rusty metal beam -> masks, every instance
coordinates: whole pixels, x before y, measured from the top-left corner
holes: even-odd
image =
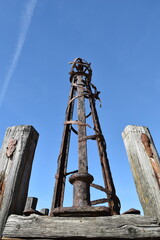
[[[109,164],[109,161],[107,156],[105,140],[104,139],[101,128],[97,112],[95,105],[95,100],[94,95],[92,92],[90,81],[87,85],[88,90],[92,93],[89,98],[89,99],[91,110],[92,119],[93,119],[95,133],[97,133],[101,135],[101,137],[97,138],[96,137],[99,152],[100,160],[102,168],[102,172],[104,180],[105,187],[114,195],[116,195],[116,192]],[[107,194],[107,196],[110,200],[108,204],[111,209],[111,211],[112,215],[119,214],[120,209],[120,205],[116,200],[116,203],[112,197],[110,197],[112,196]]]
[[[83,76],[79,75],[78,77],[77,75],[77,90],[78,96],[82,96],[77,99],[78,115],[78,121],[83,123],[86,124],[85,111],[85,102],[83,94],[84,94],[83,87],[84,87],[83,80]],[[78,146],[78,166],[79,172],[88,172],[88,167],[87,152],[87,148],[86,141],[80,142],[79,140]],[[78,140],[82,139],[80,138],[86,137],[86,126],[84,125],[78,125]]]
[[[71,130],[71,124],[66,124],[68,125],[64,125],[64,127],[61,145],[60,149],[60,153],[58,159],[58,164],[57,171],[55,179],[55,184],[53,198],[51,208],[51,212],[52,212],[54,208],[61,207],[63,206],[64,196],[64,192],[66,177],[65,172],[66,174],[67,168],[68,159],[69,149],[70,140]],[[71,85],[71,89],[69,97],[69,103],[66,110],[66,114],[65,121],[69,121],[72,120],[73,115],[73,111],[74,101],[70,103],[70,100],[74,97],[75,91],[75,87]]]
[[[91,201],[91,205],[95,205],[104,203],[108,202],[108,199],[106,198],[101,198],[103,199],[99,199]]]

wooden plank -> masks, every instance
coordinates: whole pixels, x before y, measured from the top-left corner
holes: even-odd
[[[8,238],[26,238],[32,239],[36,238],[41,239],[57,239],[68,238],[77,239],[81,238],[90,239],[129,239],[160,239],[160,227],[155,218],[146,217],[137,215],[119,215],[104,217],[72,217],[68,218],[64,217],[56,217],[40,216],[33,214],[32,216],[26,217],[16,215],[12,215],[8,218],[7,223],[4,230],[3,237]]]
[[[148,128],[140,126],[136,126],[128,125],[124,130],[122,134],[128,157],[133,175],[136,187],[141,204],[143,209],[146,216],[156,216],[160,220],[160,180],[159,182],[160,176],[160,166],[159,157],[152,138]]]
[[[0,174],[1,178],[0,183],[0,234],[2,233],[4,225],[7,219],[8,215],[13,213],[18,214],[22,214],[25,204],[27,196],[30,176],[34,154],[38,138],[38,134],[35,129],[31,126],[16,126],[8,128],[5,135],[2,147],[0,153]]]

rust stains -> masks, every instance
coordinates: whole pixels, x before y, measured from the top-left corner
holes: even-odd
[[[142,133],[141,138],[143,144],[145,148],[146,152],[150,159],[151,163],[155,176],[156,177],[159,188],[160,188],[160,167],[158,163],[154,158],[154,156],[151,145],[151,142],[149,138],[146,134]]]
[[[12,138],[12,139],[9,140],[7,148],[6,155],[8,158],[12,157],[14,152],[16,148],[17,140]]]
[[[149,157],[153,157],[153,153],[151,147],[151,142],[149,138],[146,134],[142,133],[141,138],[142,142]]]
[[[4,183],[5,178],[5,174],[3,170],[0,174],[0,210],[1,208],[2,202],[4,193],[5,185],[5,181]]]

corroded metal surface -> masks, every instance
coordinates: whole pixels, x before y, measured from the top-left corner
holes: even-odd
[[[89,63],[84,60],[80,58],[76,58],[73,62],[71,62],[72,65],[70,73],[71,91],[66,112],[66,117],[64,125],[64,130],[60,152],[58,160],[58,168],[56,176],[56,180],[54,194],[51,211],[51,215],[58,215],[58,212],[62,214],[64,209],[66,215],[68,210],[73,213],[75,211],[77,212],[76,208],[84,209],[85,208],[90,209],[92,215],[92,209],[91,205],[107,202],[109,206],[109,212],[112,215],[119,214],[120,210],[120,202],[116,194],[108,159],[107,157],[105,140],[103,136],[98,117],[97,111],[95,105],[95,101],[98,100],[100,101],[99,95],[100,93],[97,89],[91,82],[92,70]],[[66,176],[68,175],[67,170],[68,155],[69,151],[70,137],[71,130],[78,135],[78,170],[73,171],[69,172],[74,174],[69,177],[70,184],[73,184],[73,207],[69,208],[63,208],[64,191],[65,183]],[[93,177],[88,172],[87,145],[87,141],[91,139],[92,140],[96,140],[99,152],[100,160],[100,164],[102,168],[102,172],[104,180],[104,187],[98,186],[97,184],[93,184]],[[90,185],[106,193],[108,198],[106,198],[90,201]],[[74,103],[76,99],[77,103],[77,120],[72,120],[73,113]],[[86,115],[85,108],[85,100],[89,101],[90,109],[91,109],[90,113]],[[93,128],[85,122],[89,116],[92,116],[93,124]],[[94,135],[87,136],[87,128],[90,127],[94,131]],[[76,124],[78,126],[78,130],[75,130],[72,126],[72,124]],[[98,208],[94,208],[94,211],[98,211]],[[101,213],[103,215],[102,210]],[[104,214],[108,215],[108,213]]]
[[[104,206],[94,207],[87,206],[83,207],[82,206],[80,207],[71,207],[55,208],[52,213],[52,216],[71,217],[88,217],[107,216],[111,216],[111,213],[109,208]]]
[[[91,184],[93,180],[93,176],[87,173],[82,172],[78,172],[78,173],[71,175],[71,177],[69,179],[70,183],[73,184],[74,188],[73,194],[74,192],[73,199],[73,205],[74,207],[85,206],[90,206],[90,184]]]
[[[123,213],[123,215],[128,214],[135,214],[140,215],[140,211],[136,209],[132,208],[128,210]]]
[[[24,212],[23,210],[23,215],[26,216],[30,216],[31,214],[44,215],[43,213],[36,210],[36,209],[38,198],[32,197],[28,197],[26,202]]]
[[[83,82],[83,77],[82,75],[78,75],[77,78],[77,92],[78,96],[80,96],[77,101],[77,109],[78,121],[83,123],[86,124],[85,111],[85,106],[84,91],[83,89],[85,86]],[[79,172],[88,172],[87,152],[87,148],[86,141],[80,141],[78,145],[78,168]],[[86,136],[86,126],[84,125],[78,125],[78,139],[80,139]],[[82,69],[83,70],[83,65],[79,65]]]
[[[51,211],[52,212],[54,208],[62,207],[63,205],[64,195],[65,183],[66,179],[66,175],[68,159],[69,150],[70,138],[71,128],[71,124],[65,124],[64,127],[61,145],[60,151],[58,159],[58,163],[57,172],[55,178],[55,182],[53,198],[52,202]],[[74,102],[71,103],[67,105],[65,121],[69,121],[72,119],[73,113],[73,108]],[[72,98],[73,98],[75,94],[75,90],[73,86],[71,86],[71,89],[69,97],[69,103]]]

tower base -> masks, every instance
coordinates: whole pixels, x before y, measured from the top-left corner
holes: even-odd
[[[94,207],[88,206],[84,206],[86,207],[66,207],[54,208],[54,209],[51,214],[51,216],[66,217],[84,217],[82,216],[89,217],[106,216],[111,216],[110,209],[109,207],[102,206]]]

